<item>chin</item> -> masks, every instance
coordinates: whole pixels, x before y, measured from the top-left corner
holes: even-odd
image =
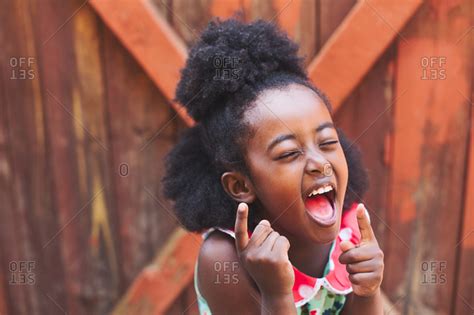
[[[338,224],[337,228],[326,229],[318,231],[317,234],[312,236],[311,238],[315,243],[322,244],[326,244],[330,243],[334,241],[338,235],[339,230],[339,226]]]
[[[301,236],[302,237],[316,244],[325,244],[330,243],[334,241],[338,235],[340,228],[340,216],[338,216],[337,221],[333,225],[326,227],[319,226],[312,221],[311,218],[306,218],[305,223],[301,225],[302,229],[298,231]]]

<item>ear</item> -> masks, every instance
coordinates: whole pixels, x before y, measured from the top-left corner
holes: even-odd
[[[239,202],[251,203],[256,200],[255,190],[249,179],[245,176],[239,172],[232,171],[223,173],[221,177],[221,182],[225,191],[230,197]]]

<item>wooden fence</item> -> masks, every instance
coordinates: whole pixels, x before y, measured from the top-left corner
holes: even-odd
[[[163,175],[163,158],[192,120],[179,105],[170,101],[189,46],[212,16],[227,17],[240,8],[247,20],[262,18],[278,23],[299,43],[313,81],[329,95],[337,110],[335,121],[360,146],[370,172],[371,188],[365,199],[377,237],[385,253],[384,291],[394,306],[386,313],[419,314],[473,314],[474,308],[474,132],[473,124],[474,3],[469,0],[402,0],[335,0],[138,0],[4,1],[0,3],[0,228],[0,314],[196,314],[197,306],[191,280],[192,268],[199,245],[199,236],[181,231],[170,206],[161,195],[160,179]]]

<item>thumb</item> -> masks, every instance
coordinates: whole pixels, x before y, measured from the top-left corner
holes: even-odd
[[[340,244],[340,248],[343,253],[355,247],[356,247],[352,242],[348,241],[342,241]]]

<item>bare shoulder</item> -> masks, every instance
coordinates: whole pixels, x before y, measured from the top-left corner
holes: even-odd
[[[198,260],[198,271],[197,271],[199,290],[209,305],[212,312],[219,314],[223,313],[228,314],[259,313],[260,309],[259,294],[253,281],[247,272],[240,264],[236,250],[234,239],[225,233],[218,231],[213,231],[204,242],[201,248]]]

